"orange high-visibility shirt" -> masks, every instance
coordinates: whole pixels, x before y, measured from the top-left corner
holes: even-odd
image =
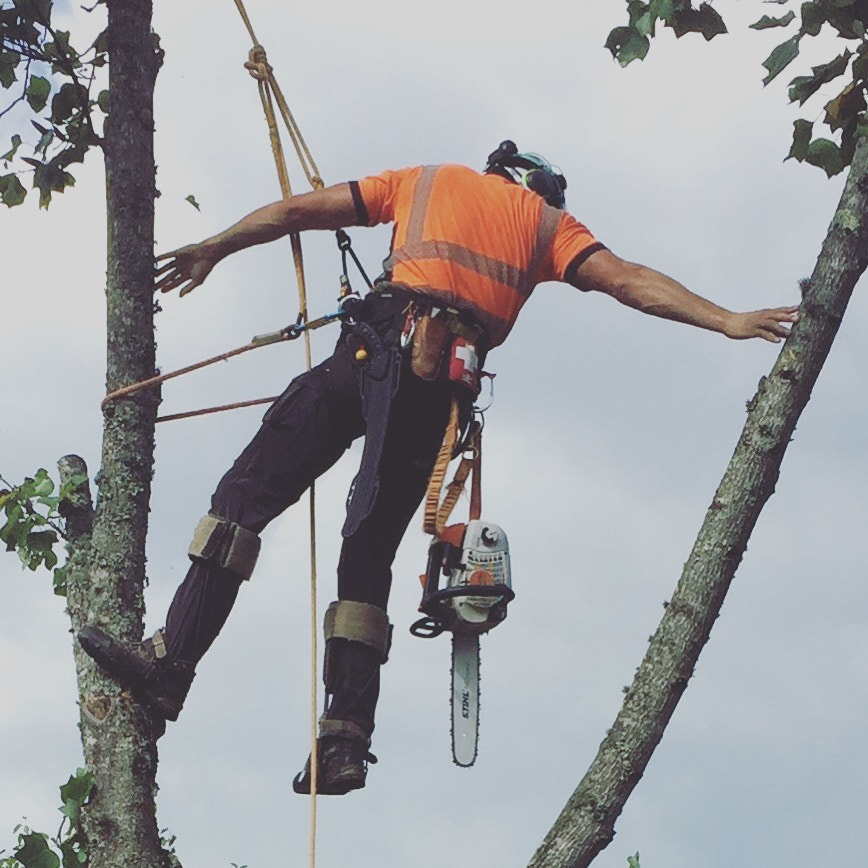
[[[496,175],[484,175],[460,165],[418,167],[386,172],[350,183],[362,225],[394,222],[391,253],[384,265],[387,280],[473,314],[485,329],[492,347],[504,342],[520,310],[538,283],[562,279],[591,253],[604,248],[584,225],[566,212],[547,205],[539,195]]]

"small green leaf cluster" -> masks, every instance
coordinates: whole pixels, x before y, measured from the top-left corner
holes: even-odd
[[[64,818],[56,835],[52,837],[45,833],[35,832],[25,825],[19,825],[14,830],[18,838],[16,847],[11,856],[3,858],[0,852],[0,868],[88,868],[88,858],[81,822],[81,814],[93,788],[93,778],[91,773],[79,768],[60,789],[62,805],[59,809]]]
[[[93,96],[98,70],[108,62],[105,31],[82,53],[71,45],[69,32],[56,29],[52,22],[53,0],[0,0],[0,86],[13,94],[11,101],[0,113],[0,118],[19,103],[26,103],[34,117],[30,122],[38,137],[27,143],[32,149],[32,156],[22,155],[23,137],[19,132],[11,136],[11,148],[0,157],[3,164],[0,174],[0,199],[8,208],[21,204],[28,193],[19,176],[33,173],[32,188],[38,190],[40,207],[48,207],[53,193],[59,193],[76,183],[68,168],[75,163],[81,163],[89,149],[102,142],[95,128],[94,109],[107,110],[107,90]]]
[[[21,484],[13,486],[0,476],[0,520],[0,542],[5,543],[6,551],[17,551],[23,567],[34,571],[41,566],[54,570],[54,592],[62,597],[66,595],[66,567],[57,568],[58,557],[55,551],[56,544],[64,537],[61,504],[68,499],[73,490],[85,481],[85,476],[76,476],[66,482],[55,492],[56,486],[45,469],[40,468],[34,477],[27,477]]]
[[[605,44],[622,67],[633,61],[644,59],[650,47],[650,38],[655,35],[658,22],[672,29],[678,38],[688,33],[699,33],[707,40],[727,31],[721,15],[708,3],[704,2],[696,9],[689,0],[627,0],[629,24],[612,30]]]
[[[841,54],[827,62],[811,68],[811,74],[794,77],[789,84],[789,100],[801,106],[824,86],[844,76],[845,82],[839,93],[825,104],[823,122],[832,132],[839,134],[839,143],[824,137],[813,138],[814,122],[801,119],[794,123],[793,144],[787,157],[807,162],[824,170],[829,177],[839,173],[851,162],[858,136],[868,134],[868,119],[866,97],[868,90],[868,0],[813,0],[801,3],[797,32],[775,48],[763,64],[768,72],[762,83],[768,84],[799,55],[802,38],[818,36],[825,25],[832,28],[840,39],[853,42],[852,48],[848,45]],[[756,29],[788,26],[798,19],[792,9],[787,15],[773,19],[764,18],[751,26]]]
[[[628,857],[628,868],[640,868],[639,855],[638,852],[633,856]]]
[[[851,42],[840,55],[811,69],[811,74],[798,76],[789,83],[789,99],[801,106],[824,86],[844,76],[845,82],[842,90],[824,105],[823,123],[838,136],[838,142],[822,137],[813,138],[814,122],[803,120],[795,121],[792,147],[787,157],[803,161],[823,169],[830,178],[850,164],[858,136],[868,135],[868,37],[868,0],[809,0],[799,3],[799,14],[792,9],[778,16],[764,15],[750,27],[762,31],[794,25],[797,31],[776,47],[762,64],[766,71],[763,83],[767,85],[799,56],[802,38],[818,36],[825,26],[831,28],[840,39]],[[720,15],[705,2],[695,10],[689,0],[627,0],[629,25],[612,30],[606,45],[622,66],[646,56],[658,21],[672,28],[677,37],[689,32],[699,32],[707,39],[728,31]],[[784,7],[793,0],[768,0]]]

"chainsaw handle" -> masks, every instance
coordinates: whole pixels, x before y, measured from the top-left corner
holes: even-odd
[[[444,625],[432,617],[423,617],[412,624],[409,629],[411,634],[419,638],[435,638],[444,632]]]

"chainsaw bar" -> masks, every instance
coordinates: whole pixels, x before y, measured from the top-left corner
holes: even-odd
[[[462,633],[457,631],[452,633],[452,685],[451,698],[452,720],[452,742],[453,760],[458,766],[467,767],[474,764],[477,754],[479,708],[479,692],[480,649],[478,633]]]

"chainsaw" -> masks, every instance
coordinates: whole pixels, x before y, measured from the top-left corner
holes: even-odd
[[[480,659],[480,637],[506,618],[508,604],[515,596],[511,586],[510,561],[506,533],[497,525],[474,518],[465,524],[455,524],[447,527],[430,543],[426,573],[423,577],[423,597],[418,610],[426,615],[410,627],[411,634],[423,638],[433,638],[446,631],[452,632],[451,703],[453,760],[458,766],[472,766],[477,755],[479,709]],[[441,578],[445,578],[445,587],[440,587]]]

